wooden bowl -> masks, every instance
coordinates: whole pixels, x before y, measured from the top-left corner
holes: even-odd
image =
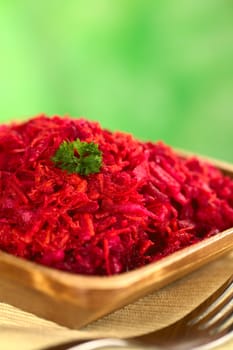
[[[145,295],[174,281],[222,255],[233,248],[233,227],[225,231],[179,251],[154,263],[132,271],[110,277],[93,277],[77,275],[52,269],[0,252],[0,271],[2,290],[0,290],[0,301],[11,304],[24,310],[71,328],[79,328]],[[233,177],[233,165],[211,159],[204,158],[229,175]],[[182,156],[191,155],[186,152],[181,151],[177,152]]]

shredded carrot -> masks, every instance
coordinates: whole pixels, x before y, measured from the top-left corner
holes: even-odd
[[[0,126],[0,249],[15,255],[50,267],[75,273],[90,275],[111,275],[134,269],[162,258],[176,251],[233,226],[233,180],[211,165],[204,162],[195,157],[184,159],[180,157],[168,146],[161,142],[142,142],[127,134],[102,129],[99,124],[82,119],[61,118],[57,116],[50,118],[42,115],[22,123]],[[102,153],[102,163],[99,172],[86,175],[66,172],[53,163],[52,158],[63,141],[72,142],[78,139],[84,143],[94,143]]]

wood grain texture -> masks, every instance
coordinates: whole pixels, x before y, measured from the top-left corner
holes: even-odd
[[[0,292],[0,301],[8,303],[39,316],[71,328],[79,328],[145,295],[170,283],[195,270],[229,251],[233,248],[233,227],[223,232],[177,252],[157,262],[133,271],[110,277],[91,277],[72,274],[52,269],[0,252],[0,271],[1,279],[4,284],[4,294]],[[215,165],[223,171],[233,177],[233,165],[211,159],[211,163]],[[187,156],[187,152],[179,151],[180,155]]]

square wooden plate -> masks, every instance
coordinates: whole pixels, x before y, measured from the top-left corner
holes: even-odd
[[[233,249],[233,227],[198,243],[183,249],[164,258],[159,261],[138,269],[118,275],[109,277],[93,277],[77,275],[52,269],[0,252],[0,270],[1,282],[4,287],[4,294],[0,291],[0,301],[5,302],[32,313],[65,326],[77,329],[139,298],[176,280]],[[233,177],[233,165],[208,158],[198,157],[209,161],[225,173]],[[184,157],[191,154],[181,151],[177,152]]]

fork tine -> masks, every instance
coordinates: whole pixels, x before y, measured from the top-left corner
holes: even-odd
[[[223,304],[223,300],[227,299],[232,300],[233,282],[233,276],[225,282],[216,292],[208,298],[199,306],[189,314],[175,323],[169,326],[158,331],[151,332],[151,333],[139,336],[134,338],[135,341],[144,342],[148,344],[164,345],[164,343],[181,342],[185,339],[190,341],[190,337],[196,341],[204,341],[203,335],[207,334],[212,337],[208,337],[209,342],[212,338],[215,340],[215,333],[213,337],[211,332],[206,331],[206,329],[199,328],[199,324],[212,312],[212,315],[215,311],[217,306],[221,303]],[[217,329],[218,332],[222,331],[222,329]],[[232,309],[230,313],[232,314]],[[229,294],[231,295],[229,298]]]
[[[223,336],[227,334],[231,334],[231,338],[233,335],[233,319],[232,322],[225,327],[223,328],[220,327],[218,330],[218,332],[216,332],[216,335],[219,337]]]
[[[212,306],[211,310],[203,317],[199,321],[199,322],[194,323],[200,328],[206,328],[212,325],[216,324],[216,326],[220,324],[221,323],[225,323],[229,317],[231,317],[233,313],[233,284],[225,291],[231,293],[225,297],[225,295],[221,297],[224,299],[222,301],[220,297],[217,299],[219,303],[215,305],[215,307]]]
[[[215,332],[217,328],[224,328],[225,324],[227,324],[228,321],[232,319],[232,323],[233,321],[233,304],[232,301],[229,305],[225,305],[227,306],[227,310],[221,310],[219,314],[216,314],[216,317],[215,317],[211,319],[206,323],[200,326],[202,327],[199,328],[203,329],[207,329],[212,331],[214,330]]]
[[[207,302],[205,300],[200,306],[194,313],[188,323],[191,326],[203,324],[214,318],[224,307],[230,303],[231,303],[233,296],[233,277],[231,277],[228,281],[217,290]]]
[[[208,342],[206,347],[200,347],[200,349],[211,349],[226,343],[233,338],[233,323],[232,323],[226,328],[225,328],[222,330],[213,334],[211,338],[210,342]]]

